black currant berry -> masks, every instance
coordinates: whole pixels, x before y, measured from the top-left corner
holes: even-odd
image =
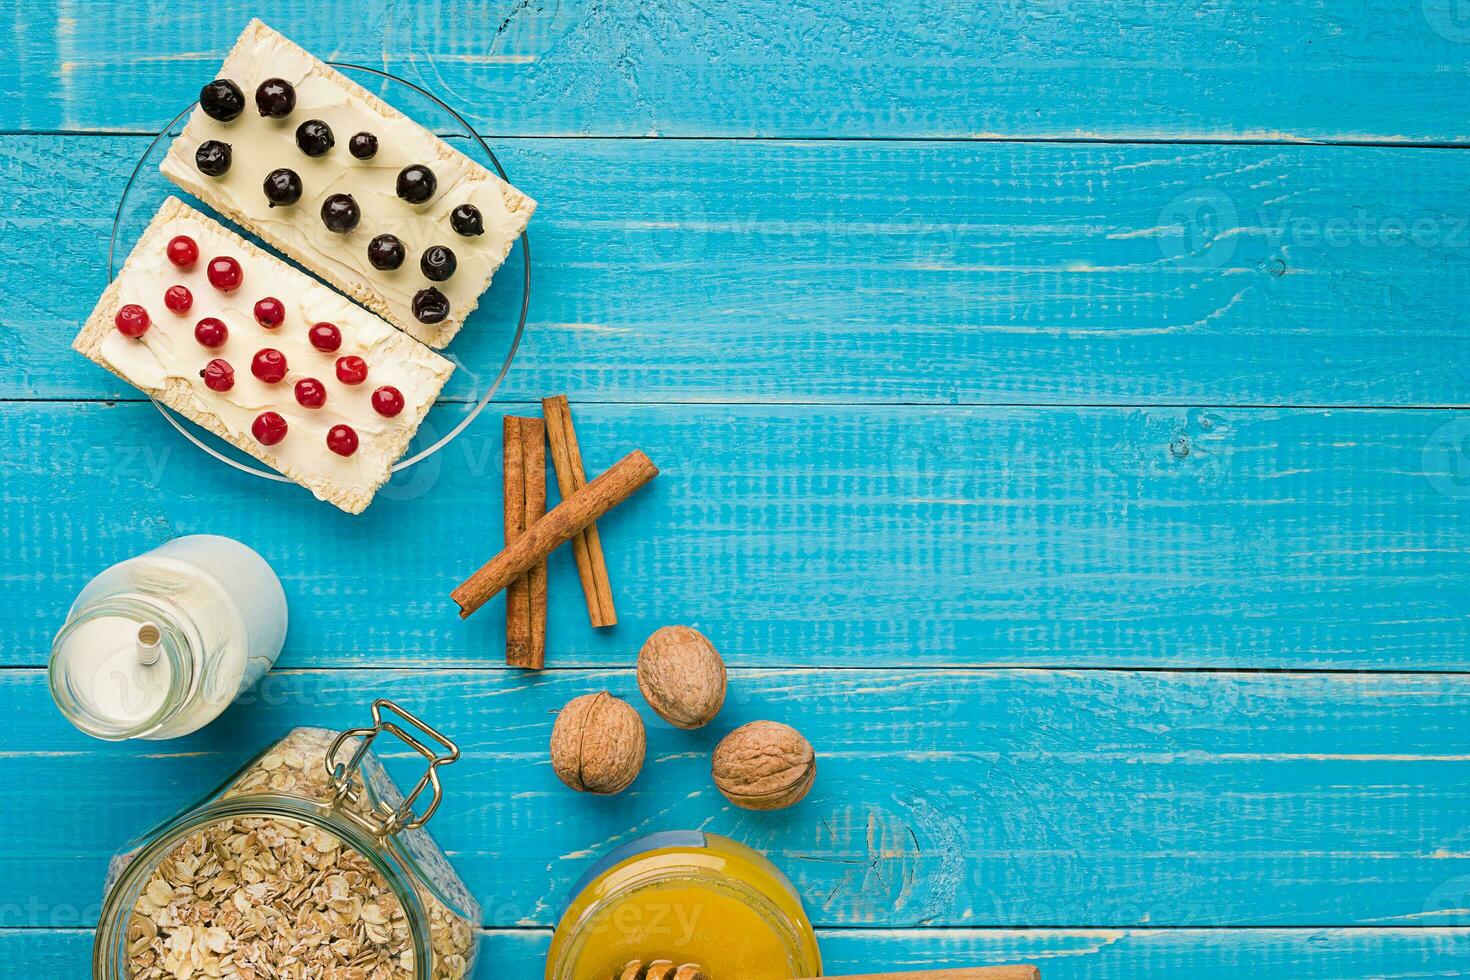
[[[482,235],[484,231],[483,219],[480,210],[471,204],[462,204],[454,209],[451,214],[451,225],[454,231],[463,237],[472,237]]]
[[[349,151],[353,157],[362,160],[372,159],[378,151],[378,140],[373,134],[366,132],[358,132],[351,137],[349,143]]]
[[[267,175],[263,183],[263,189],[271,207],[295,205],[300,199],[303,192],[302,182],[298,174],[289,169],[281,168],[272,171]]]
[[[244,109],[245,101],[243,93],[237,84],[228,79],[217,79],[205,85],[201,90],[199,99],[201,107],[208,116],[218,121],[229,122],[239,116]]]
[[[453,251],[444,246],[434,245],[426,249],[421,257],[421,271],[426,278],[434,282],[441,282],[446,281],[452,277],[457,267],[457,261]]]
[[[379,271],[391,271],[401,267],[406,257],[405,245],[395,236],[390,234],[381,234],[372,239],[368,247],[369,262]]]
[[[302,123],[296,130],[295,137],[298,146],[308,157],[319,157],[327,153],[335,144],[334,133],[325,121],[314,119]]]
[[[428,324],[438,323],[444,320],[449,314],[449,305],[447,297],[436,288],[430,287],[417,292],[413,299],[412,306],[415,317],[421,322]]]
[[[431,169],[423,165],[411,165],[402,169],[397,177],[396,188],[397,195],[404,200],[416,204],[421,204],[433,197],[437,187],[437,179]]]
[[[261,117],[284,118],[293,111],[296,101],[296,93],[291,84],[283,79],[271,78],[261,83],[255,94],[256,104]]]
[[[356,228],[361,218],[360,210],[352,195],[339,193],[329,196],[324,202],[321,209],[321,217],[327,228],[333,232],[345,234]]]
[[[230,168],[232,160],[231,145],[217,140],[206,140],[196,149],[196,163],[199,170],[207,176],[216,177],[223,176]]]

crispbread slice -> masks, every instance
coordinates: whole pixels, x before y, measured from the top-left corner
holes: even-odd
[[[402,456],[454,367],[451,363],[373,315],[349,303],[324,286],[174,198],[165,201],[72,343],[77,351],[169,407],[349,513],[360,514],[391,475],[392,464]],[[162,307],[162,286],[138,270],[148,254],[161,254],[172,237],[183,233],[193,237],[200,246],[200,266],[219,253],[266,263],[271,271],[271,283],[245,283],[250,295],[307,296],[315,303],[331,302],[344,337],[358,330],[382,343],[373,353],[417,386],[406,410],[380,435],[362,441],[358,454],[369,454],[351,465],[320,446],[320,467],[295,465],[274,448],[259,444],[249,432],[231,425],[216,411],[220,396],[191,378],[172,376],[157,382],[131,376],[108,359],[104,345],[116,331],[114,318],[123,304],[143,300],[155,324],[149,330],[167,330],[183,344],[193,344],[193,323],[207,313],[207,298],[196,288],[196,307],[187,316],[176,317]],[[283,409],[292,398],[290,376],[278,386]],[[237,379],[249,374],[249,363],[235,363]],[[195,356],[202,366],[212,354],[200,347]],[[259,346],[271,346],[270,336],[262,330]],[[306,329],[307,325],[287,323],[278,329]],[[241,328],[240,323],[230,323],[231,332]]]
[[[159,168],[168,179],[414,337],[438,349],[447,345],[463,326],[534,212],[536,202],[339,72],[319,60],[257,19],[250,22],[228,55],[217,77],[235,80],[247,98],[243,114],[224,124],[196,109]],[[399,165],[436,163],[454,182],[441,175],[438,193],[421,207],[397,199],[392,187]],[[297,87],[297,108],[284,120],[262,119],[252,100],[257,84],[271,76],[285,77]],[[352,192],[364,213],[359,227],[344,236],[326,232],[320,218],[321,201],[334,192]],[[271,209],[260,187],[266,173],[281,166],[297,170],[305,190],[297,205]],[[337,144],[322,158],[309,158],[296,148],[292,136],[299,123],[318,116],[332,124]],[[382,231],[400,236],[408,249],[407,262],[398,270],[383,273],[366,262],[367,243]],[[430,244],[449,246],[459,258],[459,269],[448,282],[430,282],[419,270],[420,255]],[[198,171],[194,151],[208,138],[232,144],[234,164],[222,178],[211,178]],[[425,324],[414,318],[410,296],[420,288],[436,287],[450,297],[450,315],[438,324]],[[486,234],[468,239],[455,234],[448,223],[448,211],[472,198],[485,214]],[[346,143],[357,129],[381,136],[378,155],[369,164],[353,160]]]

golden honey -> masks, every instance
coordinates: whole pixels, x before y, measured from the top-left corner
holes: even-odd
[[[596,865],[579,883],[554,935],[546,967],[546,980],[606,980],[619,975],[627,961],[662,959],[700,964],[711,980],[788,980],[821,975],[820,958],[813,929],[794,887],[776,867],[754,850],[723,837],[697,832],[655,834],[619,848]]]

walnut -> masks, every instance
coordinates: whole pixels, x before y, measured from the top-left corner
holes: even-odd
[[[646,746],[643,722],[634,707],[604,691],[574,698],[560,712],[554,726],[551,739],[551,758],[556,775],[568,786],[577,791],[608,795],[620,792],[634,781],[642,768]]]
[[[641,648],[637,665],[637,677],[640,690],[651,707],[665,721],[681,729],[696,729],[707,725],[721,710],[726,696],[726,671],[722,659],[709,640],[696,630],[683,626],[668,626],[654,632]]]
[[[796,730],[784,724],[768,721],[755,721],[735,730],[725,737],[715,749],[712,766],[713,777],[720,791],[735,805],[750,810],[773,810],[788,807],[800,801],[809,791],[814,781],[816,770],[815,753],[810,743]]]

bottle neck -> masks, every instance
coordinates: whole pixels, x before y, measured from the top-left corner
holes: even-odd
[[[53,642],[48,675],[52,696],[67,719],[81,731],[104,740],[159,737],[197,694],[196,652],[200,644],[190,621],[161,597],[133,593],[110,596],[75,609]]]

